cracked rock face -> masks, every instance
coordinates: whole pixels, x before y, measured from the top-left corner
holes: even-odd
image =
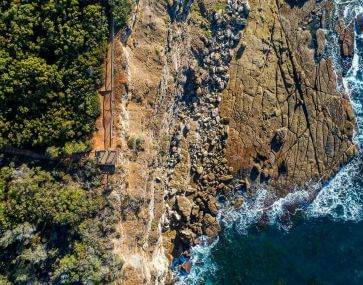
[[[170,147],[166,161],[167,169],[166,196],[169,206],[167,213],[169,224],[165,231],[174,231],[173,242],[176,246],[173,250],[176,255],[181,254],[191,244],[197,243],[201,234],[214,238],[221,229],[215,218],[220,206],[216,198],[230,199],[236,190],[249,188],[263,183],[278,196],[284,196],[298,187],[323,179],[328,179],[355,154],[356,148],[352,140],[355,124],[353,111],[348,98],[340,88],[342,77],[334,68],[333,59],[328,56],[328,31],[338,32],[337,42],[340,46],[341,58],[348,62],[352,56],[352,28],[341,20],[337,19],[330,1],[281,1],[233,0],[224,3],[223,9],[216,9],[216,1],[200,0],[193,2],[176,1],[171,8],[173,20],[170,25],[167,55],[167,67],[178,58],[179,69],[174,71],[175,84],[171,88],[175,105],[173,111],[174,125],[170,130]]]
[[[336,70],[328,51],[332,31],[341,55],[340,60],[345,63],[341,73],[346,72],[353,55],[353,26],[336,17],[333,1],[257,0],[171,0],[167,1],[150,0],[139,2],[133,30],[125,46],[125,55],[128,65],[127,96],[130,100],[124,105],[130,126],[128,136],[144,135],[148,142],[143,155],[132,157],[135,161],[126,167],[130,173],[137,173],[143,182],[138,184],[130,178],[129,194],[145,195],[139,221],[149,228],[150,239],[144,246],[153,259],[156,255],[155,240],[162,241],[168,260],[183,253],[203,235],[215,237],[221,229],[216,217],[220,207],[220,200],[232,198],[234,191],[263,183],[278,196],[282,196],[307,183],[332,177],[340,167],[355,155],[356,147],[352,141],[355,125],[354,113],[348,98],[342,89],[342,75]],[[243,198],[234,201],[235,208],[241,208]],[[358,20],[358,29],[363,31],[363,19]],[[143,211],[150,212],[149,217],[142,215]],[[157,272],[151,278],[159,278]]]
[[[321,178],[326,179],[332,176],[343,163],[350,159],[355,152],[355,146],[352,141],[354,122],[353,112],[347,96],[337,88],[339,77],[335,72],[331,58],[319,55],[324,54],[325,44],[324,30],[329,22],[329,2],[308,1],[303,7],[296,7],[282,1],[256,1],[250,0],[251,11],[244,35],[245,48],[241,57],[233,62],[230,71],[230,80],[221,104],[221,116],[230,118],[226,157],[236,176],[247,177],[253,182],[265,182],[277,189],[277,193],[283,195],[293,187]],[[350,56],[349,33],[342,22],[338,24],[343,33],[341,37],[342,49],[345,56]]]
[[[355,154],[356,148],[352,140],[355,125],[353,111],[348,98],[338,87],[342,77],[334,69],[333,62],[327,52],[328,31],[337,31],[342,58],[348,61],[352,55],[352,29],[341,20],[337,19],[330,1],[279,1],[235,0],[222,3],[208,0],[201,0],[193,2],[177,1],[172,5],[172,18],[167,46],[167,67],[178,58],[179,69],[174,71],[175,85],[171,88],[175,105],[172,116],[176,122],[170,130],[171,141],[167,159],[166,199],[170,205],[168,213],[170,224],[169,230],[175,230],[174,251],[179,255],[191,244],[197,243],[200,235],[215,237],[220,230],[216,217],[219,207],[216,197],[226,199],[233,197],[234,191],[263,183],[278,196],[283,196],[300,186],[322,179],[328,179]]]

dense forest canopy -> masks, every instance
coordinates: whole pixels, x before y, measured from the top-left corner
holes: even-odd
[[[92,165],[87,165],[77,172],[82,172],[91,187],[80,187],[69,174],[58,170],[51,173],[39,167],[29,168],[26,164],[18,167],[10,166],[1,168],[0,173],[0,284],[38,284],[42,282],[51,282],[51,284],[105,284],[115,279],[121,266],[121,262],[110,252],[110,235],[114,233],[114,227],[117,220],[117,212],[112,205],[112,201],[97,190],[97,184],[100,180]]]
[[[42,0],[0,0],[0,147],[9,146],[44,151],[53,154],[61,153],[70,154],[88,149],[90,137],[95,128],[95,122],[100,110],[97,92],[103,81],[103,65],[109,34],[112,11],[117,29],[125,27],[131,10],[131,2],[126,0]],[[110,196],[103,193],[102,178],[92,161],[82,161],[75,163],[56,161],[55,165],[17,157],[0,155],[0,284],[108,284],[117,277],[122,264],[112,252],[112,240],[116,234],[115,228],[119,215]]]
[[[0,0],[0,146],[12,146],[44,150],[49,147],[63,149],[67,143],[67,152],[75,152],[85,150],[88,146],[88,140],[95,127],[95,121],[100,111],[97,89],[102,85],[103,71],[102,65],[106,50],[107,39],[109,35],[110,9],[110,2],[99,0]],[[130,12],[130,0],[113,0],[115,18],[117,27],[123,27]]]

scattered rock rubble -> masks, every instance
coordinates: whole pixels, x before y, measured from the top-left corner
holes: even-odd
[[[223,12],[214,11],[204,15],[210,23],[211,36],[199,35],[199,45],[192,46],[193,61],[188,70],[189,75],[184,83],[183,92],[189,95],[185,101],[182,95],[177,115],[181,123],[175,128],[175,132],[172,137],[168,162],[170,190],[167,194],[167,200],[176,202],[169,208],[169,215],[170,226],[178,230],[181,241],[188,246],[196,243],[199,236],[204,235],[215,237],[220,230],[220,225],[215,217],[219,208],[216,198],[217,194],[226,195],[235,187],[228,185],[233,181],[232,170],[227,165],[227,161],[224,157],[224,150],[228,136],[228,119],[219,117],[219,107],[221,100],[221,93],[228,84],[229,78],[228,69],[236,48],[243,36],[242,31],[245,26],[250,9],[248,3],[243,0],[229,0],[226,5]],[[188,172],[193,181],[193,187],[188,187],[187,190],[173,191],[171,186],[175,178],[174,169],[183,159],[183,142],[188,135],[197,139],[188,142],[186,154],[190,162],[190,168]],[[185,12],[184,8],[178,7],[181,11]]]

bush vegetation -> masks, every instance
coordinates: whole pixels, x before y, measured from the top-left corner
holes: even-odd
[[[100,110],[97,92],[103,81],[103,60],[106,52],[111,10],[109,0],[0,0],[0,147],[9,146],[45,151],[51,158],[84,151],[90,148],[89,139],[95,128],[95,122]],[[27,164],[16,166],[0,157],[0,284],[110,284],[116,277],[122,264],[112,253],[112,239],[119,216],[110,198],[102,193],[100,186],[101,177],[92,163],[88,162],[83,165],[71,164],[65,169],[49,165],[41,167],[27,157]],[[114,0],[114,15],[118,29],[126,24],[131,5],[129,0]]]
[[[116,211],[112,206],[112,202],[93,186],[88,189],[75,182],[69,175],[54,170],[52,174],[39,167],[30,168],[24,165],[16,168],[12,166],[0,168],[0,284],[38,284],[46,281],[52,284],[105,284],[115,279],[122,263],[112,254],[111,249],[110,237],[114,232],[114,227],[117,220]],[[93,180],[84,173],[89,181]]]
[[[108,21],[111,7],[107,1],[97,0],[22,0],[18,1],[0,0],[0,146],[11,146],[44,150],[49,147],[55,147],[65,152],[83,150],[91,134],[95,128],[95,121],[100,111],[99,101],[96,90],[101,86],[103,77],[103,69],[102,65],[106,50],[107,39],[109,34]],[[131,9],[130,0],[114,0],[114,14],[118,27],[125,25]]]
[[[141,152],[145,150],[145,140],[141,138],[136,138],[132,136],[130,136],[127,141],[127,145],[129,149],[139,152]]]
[[[131,12],[131,0],[111,0],[109,1],[113,1],[113,14],[115,22],[116,28],[120,28],[126,26],[128,18]]]

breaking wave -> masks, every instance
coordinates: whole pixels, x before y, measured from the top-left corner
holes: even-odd
[[[359,35],[355,28],[355,41],[354,45],[355,49],[351,67],[343,79],[344,91],[349,94],[356,116],[357,124],[357,130],[354,139],[359,149],[359,155],[344,167],[340,171],[319,193],[308,209],[307,214],[308,218],[328,217],[335,220],[346,221],[353,221],[360,222],[363,218],[363,156],[361,150],[363,143],[363,133],[361,129],[363,125],[363,80],[362,76],[363,68],[363,34]],[[353,21],[358,14],[363,13],[363,1],[359,0],[350,1],[338,0],[336,2],[338,10],[342,8],[344,17],[348,20]]]
[[[215,274],[217,270],[217,266],[212,260],[211,256],[211,252],[218,242],[219,240],[218,238],[213,241],[206,239],[202,240],[200,244],[193,247],[192,252],[192,258],[193,266],[191,272],[188,276],[182,277],[177,278],[176,284],[179,285],[204,284],[202,285],[213,285],[208,282],[208,276]]]
[[[242,235],[247,235],[250,228],[261,225],[274,225],[280,229],[288,232],[293,225],[295,216],[299,216],[309,220],[324,218],[329,218],[338,222],[359,222],[363,220],[363,184],[362,165],[361,156],[352,161],[345,167],[325,186],[320,191],[311,204],[311,196],[321,185],[312,185],[310,190],[302,190],[292,193],[269,204],[272,198],[270,192],[263,188],[258,189],[254,198],[246,198],[240,209],[236,210],[233,205],[228,205],[222,209],[219,215],[220,221],[224,228],[224,233],[228,238],[229,231],[236,231]],[[212,275],[217,271],[217,267],[211,257],[211,253],[213,249],[218,243],[218,239],[212,242],[206,239],[192,249],[192,259],[193,265],[191,273],[186,277],[178,281],[178,285],[203,284],[211,284],[208,277]]]

